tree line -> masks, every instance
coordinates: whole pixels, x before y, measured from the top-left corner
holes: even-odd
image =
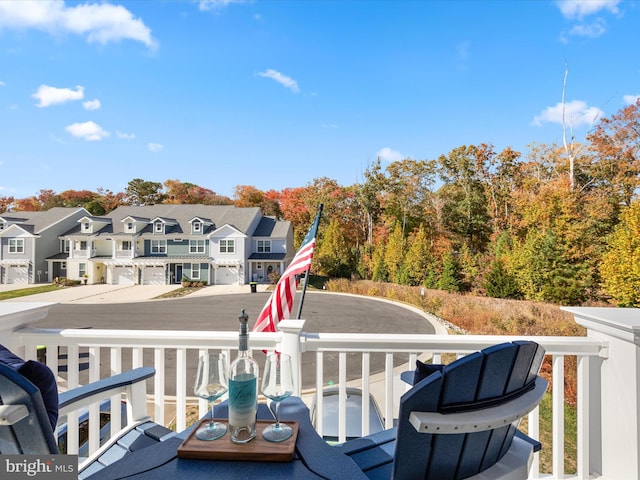
[[[236,185],[232,199],[203,187],[173,179],[160,183],[137,178],[130,181],[124,192],[73,190],[57,193],[46,189],[29,198],[0,197],[0,211],[44,210],[57,206],[82,206],[95,215],[102,215],[121,205],[144,205],[161,203],[227,205],[261,208],[264,214],[291,221],[298,246],[308,229],[320,203],[325,204],[313,269],[316,273],[333,277],[359,278],[461,292],[572,305],[605,300],[621,306],[640,306],[640,100],[609,117],[600,119],[582,143],[531,144],[524,154],[508,147],[497,153],[491,144],[463,145],[433,159],[419,160],[408,158],[384,165],[379,158],[367,166],[359,183],[345,187],[329,177],[317,178],[305,186],[265,191],[249,185]]]

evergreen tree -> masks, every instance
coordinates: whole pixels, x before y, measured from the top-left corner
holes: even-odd
[[[389,238],[385,249],[384,262],[389,276],[389,280],[394,283],[399,283],[399,272],[404,261],[405,251],[405,242],[402,230],[402,227],[400,223],[396,223],[395,227]]]
[[[319,267],[319,273],[332,277],[349,277],[351,270],[350,261],[351,253],[345,239],[337,219],[333,218],[330,222],[324,233],[322,242],[315,258]]]
[[[373,267],[372,280],[377,281],[384,282],[388,281],[389,277],[385,262],[385,250],[383,242],[378,242],[374,248],[372,260],[373,262]]]
[[[497,259],[492,263],[490,271],[486,274],[483,286],[488,296],[496,298],[517,299],[521,298],[522,296],[516,280],[514,276],[508,273],[504,267],[503,262]]]
[[[411,235],[409,242],[409,248],[406,255],[404,263],[404,269],[406,277],[406,284],[415,286],[423,284],[427,278],[430,272],[435,270],[434,261],[429,246],[427,235],[422,223],[419,228]]]
[[[443,269],[437,284],[437,287],[448,292],[456,292],[460,291],[461,284],[460,271],[459,265],[453,254],[449,253],[443,258]]]

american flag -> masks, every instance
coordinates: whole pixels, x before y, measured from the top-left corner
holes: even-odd
[[[299,275],[309,270],[311,263],[316,242],[316,238],[321,212],[321,207],[310,229],[304,239],[300,248],[287,268],[278,281],[274,290],[256,320],[253,330],[255,332],[273,332],[277,331],[277,325],[281,320],[290,318],[293,303],[299,281]]]

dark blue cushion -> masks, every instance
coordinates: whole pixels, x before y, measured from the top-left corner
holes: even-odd
[[[435,364],[430,364],[424,363],[419,360],[416,360],[416,368],[414,372],[413,385],[416,385],[418,382],[434,373],[442,370],[445,365]]]
[[[34,361],[25,361],[0,344],[0,362],[10,367],[22,375],[32,383],[39,389],[53,430],[55,430],[57,423],[59,407],[57,385],[55,377],[52,371],[44,364]]]

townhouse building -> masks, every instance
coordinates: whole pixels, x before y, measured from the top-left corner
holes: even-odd
[[[63,259],[57,264],[58,270],[55,274],[50,269],[51,264],[47,259],[58,254],[60,250],[60,244],[59,237],[77,224],[79,219],[90,213],[83,208],[77,208],[55,207],[46,211],[38,211],[10,212],[0,213],[0,283],[7,284],[31,284],[51,281],[55,275],[66,276],[66,264]]]
[[[48,271],[56,276],[64,271],[68,278],[84,280],[88,283],[102,283],[128,285],[141,284],[178,284],[184,279],[211,284],[244,284],[251,281],[269,283],[271,275],[281,274],[295,254],[293,244],[293,232],[290,223],[262,215],[258,207],[240,208],[234,206],[184,205],[161,204],[146,206],[122,206],[103,216],[84,215],[76,221],[76,225],[60,236],[60,252],[50,257]]]

